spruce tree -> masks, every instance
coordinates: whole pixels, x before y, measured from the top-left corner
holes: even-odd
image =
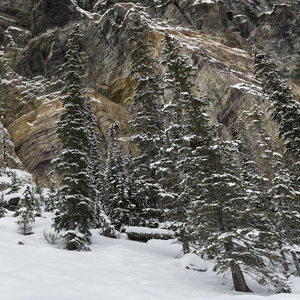
[[[161,91],[158,84],[158,80],[155,67],[156,62],[151,57],[151,53],[154,48],[154,43],[149,39],[150,31],[142,17],[139,13],[134,12],[130,17],[130,22],[127,28],[128,39],[130,43],[132,50],[130,54],[131,62],[131,75],[134,75],[136,86],[134,91],[133,102],[134,118],[131,122],[131,126],[133,133],[130,142],[135,144],[138,152],[134,160],[135,167],[133,175],[135,179],[136,189],[136,201],[139,202],[139,206],[144,212],[144,220],[140,220],[140,225],[157,226],[159,215],[159,188],[156,182],[155,169],[152,164],[155,161],[158,154],[160,137],[162,134],[163,124],[161,111],[162,107],[160,101]]]
[[[118,141],[117,132],[120,126],[118,121],[116,121],[110,126],[109,143],[107,165],[105,173],[106,186],[105,199],[105,206],[106,212],[110,219],[112,224],[119,231],[123,225],[128,225],[129,219],[129,211],[126,187],[126,176],[124,166],[124,154],[122,149]]]
[[[246,283],[243,273],[255,274],[262,284],[269,280],[278,286],[282,283],[279,278],[272,276],[272,270],[268,269],[263,257],[267,255],[265,251],[260,251],[256,247],[261,242],[260,235],[256,236],[257,231],[255,223],[251,220],[247,194],[235,157],[236,153],[236,143],[222,141],[216,137],[216,128],[210,125],[207,110],[209,99],[205,96],[196,97],[193,92],[192,76],[193,68],[187,63],[188,59],[180,54],[180,46],[176,46],[176,40],[165,34],[164,62],[167,67],[166,77],[167,87],[171,92],[171,101],[168,106],[172,119],[171,125],[168,129],[169,135],[172,139],[172,145],[177,145],[177,166],[181,179],[181,187],[177,202],[179,206],[185,215],[185,229],[193,231],[187,236],[199,252],[215,259],[214,271],[223,272],[229,269],[231,272],[235,289],[241,291],[251,291]]]
[[[274,213],[274,226],[279,237],[282,245],[286,252],[291,255],[296,270],[295,275],[300,276],[299,254],[300,236],[300,211],[299,207],[300,197],[300,193],[294,189],[290,174],[290,170],[286,169],[280,160],[280,154],[275,152],[276,158],[274,165],[275,172],[272,178],[272,186],[268,192],[272,196],[271,207]]]
[[[297,253],[292,249],[299,246],[300,238],[299,226],[300,222],[299,214],[300,212],[300,193],[295,189],[295,185],[291,175],[291,170],[289,170],[283,160],[278,148],[266,130],[263,118],[264,114],[257,103],[253,102],[252,108],[252,112],[248,112],[247,116],[251,118],[251,122],[247,129],[256,134],[257,138],[256,145],[262,168],[268,178],[268,199],[266,207],[266,213],[269,213],[273,224],[274,241],[274,245],[277,244],[283,259],[285,259],[287,255],[291,254],[298,276],[300,271]],[[285,272],[289,272],[288,261],[283,261]]]
[[[131,226],[139,226],[141,225],[140,221],[144,219],[143,214],[143,210],[144,206],[142,202],[138,201],[136,197],[137,193],[136,187],[138,186],[135,181],[136,180],[138,179],[134,177],[135,175],[135,166],[134,157],[132,153],[132,151],[130,147],[130,144],[128,144],[128,150],[127,155],[126,155],[124,160],[126,187],[126,192],[128,201],[129,215],[128,225]]]
[[[287,173],[284,171],[285,167],[281,160],[282,156],[278,152],[276,145],[271,138],[265,127],[264,113],[257,102],[258,101],[252,101],[252,110],[245,113],[250,122],[246,129],[249,132],[255,137],[255,148],[257,151],[258,160],[260,167],[260,171],[258,174],[264,174],[267,191],[265,188],[261,189],[257,183],[256,188],[256,192],[253,194],[258,196],[250,198],[251,203],[257,203],[258,210],[262,213],[261,220],[260,222],[258,217],[256,223],[258,228],[264,227],[267,232],[263,240],[264,242],[268,241],[273,246],[268,248],[266,244],[264,247],[271,253],[273,253],[273,257],[272,261],[277,264],[281,263],[283,265],[286,275],[289,271],[289,266],[286,258],[289,253],[289,251],[284,250],[289,248],[284,228],[284,222],[280,216],[279,207],[281,207],[280,203],[284,198],[284,194],[279,194],[278,187],[285,187],[290,193],[290,195],[293,194],[293,184]],[[293,210],[285,210],[284,214],[291,217],[291,212],[293,215]],[[280,253],[281,257],[275,256],[274,253]],[[288,201],[288,196],[284,199]],[[287,201],[286,207],[289,205]]]
[[[0,218],[4,217],[6,212],[5,206],[4,193],[1,194],[0,203]]]
[[[166,65],[166,72],[165,77],[166,87],[170,92],[171,97],[170,101],[165,107],[166,118],[171,121],[166,128],[165,148],[162,153],[161,168],[166,174],[166,170],[172,174],[172,182],[168,183],[161,183],[168,192],[163,194],[171,196],[169,205],[171,209],[169,219],[177,221],[179,239],[183,246],[183,253],[189,252],[189,217],[193,200],[197,194],[197,165],[201,159],[195,150],[200,141],[204,142],[207,137],[204,131],[209,127],[205,122],[206,118],[205,108],[207,105],[207,100],[205,96],[197,97],[193,92],[194,85],[192,81],[194,74],[194,69],[188,62],[188,58],[180,53],[181,47],[177,45],[176,40],[165,34],[164,39],[164,47],[163,51],[164,57],[163,64]]]
[[[241,172],[241,176],[243,184],[246,188],[247,200],[251,205],[251,209],[254,209],[258,216],[256,220],[256,225],[270,223],[268,218],[270,213],[270,203],[271,197],[268,192],[268,179],[264,173],[261,165],[258,161],[257,156],[248,145],[247,133],[252,132],[251,125],[246,126],[240,118],[237,122],[237,126],[232,124],[230,128],[236,147],[235,154],[236,163]],[[255,116],[255,108],[253,108],[251,112],[243,112],[250,119],[253,112]],[[253,134],[256,135],[260,129],[255,129]],[[256,144],[258,146],[261,141]]]
[[[92,107],[91,98],[87,95],[85,103],[85,112],[87,128],[89,141],[88,148],[88,155],[91,167],[90,178],[91,188],[90,193],[90,197],[94,203],[95,219],[95,227],[103,227],[103,218],[101,217],[104,213],[102,206],[104,199],[103,201],[105,187],[105,183],[103,162],[101,146],[101,140],[99,135],[97,131],[97,120],[94,111]]]
[[[33,204],[33,209],[34,217],[40,217],[42,216],[42,212],[40,199],[40,195],[37,196],[36,192],[37,188],[36,186],[31,188],[31,201]]]
[[[41,205],[44,205],[45,203],[45,199],[43,194],[43,190],[39,182],[37,182],[35,187],[33,188],[32,193],[33,200],[35,204],[35,215],[36,217],[40,217],[42,216],[42,212]]]
[[[160,199],[160,206],[163,212],[161,216],[162,220],[160,221],[166,221],[171,222],[170,226],[174,231],[179,226],[178,222],[177,213],[175,213],[176,207],[177,209],[176,201],[180,192],[180,177],[177,168],[178,153],[176,152],[176,148],[171,137],[166,130],[162,138],[162,144],[157,157],[157,161],[155,162],[156,168],[156,173],[157,181],[159,185],[160,189],[159,193]]]
[[[16,222],[20,229],[21,234],[26,235],[31,233],[31,224],[35,222],[34,215],[34,204],[32,201],[32,194],[31,190],[29,186],[27,186],[19,202],[16,210],[13,216],[17,218]]]
[[[57,205],[57,200],[58,202],[57,195],[57,191],[55,187],[55,183],[53,179],[51,179],[50,183],[50,187],[45,200],[45,210],[48,212],[53,212]]]
[[[90,229],[95,225],[95,216],[94,209],[95,205],[91,196],[92,185],[91,180],[90,144],[89,133],[86,114],[86,99],[83,95],[83,66],[80,54],[79,35],[79,25],[75,25],[69,37],[68,44],[68,50],[66,54],[66,62],[63,68],[65,73],[65,85],[64,92],[65,96],[61,97],[63,109],[58,122],[56,132],[60,142],[60,148],[57,157],[54,161],[55,165],[54,171],[60,178],[60,186],[58,191],[59,197],[58,213],[54,219],[54,227],[57,231],[62,232],[62,237],[66,240],[68,250],[83,249],[88,249],[88,245],[90,241],[91,234]]]
[[[275,121],[279,124],[278,135],[283,140],[285,147],[285,159],[289,164],[293,172],[295,184],[299,187],[300,177],[300,141],[299,137],[300,135],[300,104],[297,100],[295,95],[292,90],[291,86],[287,84],[287,82],[280,77],[279,72],[271,63],[264,54],[255,49],[253,51],[253,60],[255,76],[261,81],[264,94],[264,98],[268,103],[268,108],[270,111],[270,119]]]
[[[9,190],[8,194],[17,193],[19,191],[20,187],[20,181],[17,176],[16,172],[12,172],[11,175],[11,179],[10,192]]]

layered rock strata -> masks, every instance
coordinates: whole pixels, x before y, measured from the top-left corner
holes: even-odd
[[[42,0],[38,1],[16,0],[11,5],[9,1],[2,1],[0,5],[0,44],[4,47],[0,53],[0,95],[2,122],[10,134],[17,155],[28,170],[46,182],[48,173],[53,167],[51,162],[59,145],[55,133],[55,123],[58,119],[61,108],[60,99],[63,83],[63,75],[60,67],[65,61],[66,41],[74,23],[79,23],[82,34],[81,39],[81,49],[85,67],[85,83],[92,100],[98,122],[98,128],[105,150],[107,143],[108,126],[117,118],[121,124],[121,135],[125,145],[130,132],[129,121],[132,113],[130,104],[134,89],[134,79],[129,76],[130,62],[129,55],[131,51],[126,30],[130,14],[134,11],[140,11],[151,30],[151,37],[156,45],[153,57],[161,61],[162,37],[166,31],[177,39],[197,70],[196,85],[209,95],[212,99],[210,110],[213,121],[224,125],[220,133],[226,138],[231,138],[226,126],[241,116],[241,111],[251,108],[251,99],[261,97],[260,84],[253,77],[250,50],[253,44],[267,51],[270,58],[277,62],[282,74],[290,80],[297,93],[299,86],[299,55],[300,49],[298,4],[294,1],[286,1],[287,4],[279,5],[281,1],[256,1],[251,11],[248,10],[250,1],[163,1],[155,6],[152,0],[146,8],[136,1],[94,1],[84,2],[72,0]],[[276,126],[266,120],[266,125],[270,132],[275,136]],[[164,71],[159,65],[160,80]]]

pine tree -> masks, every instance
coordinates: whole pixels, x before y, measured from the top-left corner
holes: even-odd
[[[163,64],[167,66],[165,77],[166,87],[171,93],[171,99],[164,109],[170,122],[166,129],[166,148],[162,151],[161,170],[167,171],[172,174],[172,182],[162,184],[168,192],[163,193],[172,197],[168,205],[172,206],[169,218],[173,219],[177,222],[179,238],[183,246],[183,253],[189,252],[189,232],[188,226],[189,215],[192,208],[192,202],[198,193],[197,180],[197,165],[201,162],[201,158],[195,150],[199,143],[204,143],[207,138],[206,130],[210,131],[207,119],[207,115],[205,111],[207,104],[207,99],[205,96],[197,97],[193,92],[194,85],[192,81],[194,74],[194,69],[188,62],[188,58],[180,53],[181,47],[177,45],[176,40],[165,34],[164,39],[164,47],[163,51],[164,57]]]
[[[290,170],[285,168],[280,160],[280,154],[273,152],[276,157],[274,164],[275,171],[272,179],[272,186],[268,192],[272,196],[271,207],[274,212],[274,226],[279,237],[282,245],[286,252],[291,254],[296,269],[295,274],[300,277],[299,253],[298,256],[300,242],[300,211],[299,207],[300,197],[300,193],[293,188],[293,183],[290,176]]]
[[[241,171],[236,162],[236,147],[234,143],[230,142],[219,142],[219,145],[211,146],[211,158],[209,155],[205,164],[205,170],[203,179],[199,187],[199,195],[194,203],[196,216],[194,218],[196,226],[195,231],[195,237],[198,238],[199,251],[215,259],[214,271],[223,272],[230,269],[235,289],[235,290],[249,292],[250,290],[246,283],[244,276],[245,273],[253,276],[260,284],[267,285],[273,285],[277,292],[289,292],[290,290],[283,278],[274,274],[274,269],[281,258],[276,253],[279,244],[274,237],[274,232],[272,229],[272,224],[265,211],[256,208],[257,201],[252,202],[249,193],[241,175]]]
[[[178,153],[176,152],[176,148],[174,143],[172,143],[172,139],[173,138],[169,137],[167,130],[162,137],[162,144],[157,157],[157,161],[155,162],[156,168],[156,175],[160,190],[159,194],[161,203],[160,202],[160,206],[163,210],[162,216],[162,221],[166,221],[171,222],[170,226],[174,231],[178,226],[177,213],[175,213],[176,207],[177,209],[176,201],[180,192],[180,177],[177,168]]]
[[[235,159],[238,166],[241,171],[241,176],[243,184],[246,188],[247,202],[251,204],[251,209],[254,209],[258,216],[255,221],[257,225],[260,224],[264,224],[268,223],[267,217],[270,213],[270,204],[271,198],[268,192],[268,183],[269,181],[263,172],[262,167],[259,163],[256,155],[251,149],[248,144],[246,132],[252,131],[251,124],[247,127],[240,118],[236,126],[232,124],[230,127],[232,135],[236,145],[236,152]],[[250,119],[253,112],[255,116],[257,113],[254,105],[252,111],[252,112],[243,112]],[[260,129],[256,128],[253,134],[260,132]],[[257,141],[257,148],[259,148],[259,143],[262,141]],[[256,125],[257,120],[252,123]]]
[[[253,120],[247,128],[256,134],[258,138],[256,149],[258,149],[264,171],[267,173],[269,178],[268,183],[269,188],[268,192],[269,198],[268,209],[273,221],[273,230],[274,234],[277,238],[277,243],[281,249],[282,257],[286,257],[286,253],[292,255],[296,269],[296,273],[300,274],[300,270],[296,252],[290,249],[299,245],[300,232],[298,230],[300,222],[299,214],[300,210],[300,201],[299,197],[300,193],[295,189],[295,185],[290,174],[291,173],[283,162],[282,155],[279,153],[278,148],[274,143],[265,128],[263,120],[263,113],[257,104],[253,102],[253,108],[252,112],[247,114]],[[283,262],[285,268],[285,272],[288,272],[287,262]]]
[[[19,191],[20,187],[20,181],[17,176],[16,172],[12,172],[11,175],[11,179],[10,192],[9,190],[8,194],[17,193]]]
[[[261,235],[256,236],[257,229],[250,215],[247,194],[235,157],[236,153],[236,143],[222,141],[216,137],[216,128],[210,125],[207,110],[209,99],[205,96],[196,97],[193,92],[192,76],[193,68],[188,63],[188,58],[180,55],[180,46],[176,46],[176,40],[165,34],[164,63],[167,67],[166,77],[167,87],[171,92],[171,101],[168,107],[172,120],[171,126],[167,129],[172,140],[172,145],[177,145],[177,166],[181,179],[181,186],[177,201],[177,205],[183,213],[185,222],[185,231],[189,230],[193,232],[187,236],[199,252],[204,253],[215,259],[214,269],[220,273],[230,269],[235,289],[241,291],[251,291],[246,283],[243,272],[253,273],[263,283],[269,280],[278,286],[282,283],[279,278],[272,276],[272,270],[268,269],[263,258],[267,255],[266,251],[260,251],[256,247],[261,241]]]
[[[250,123],[247,127],[246,130],[256,136],[256,145],[255,147],[258,152],[260,171],[256,173],[265,173],[266,188],[260,189],[258,184],[256,184],[257,191],[255,194],[259,196],[250,199],[251,203],[257,203],[257,206],[262,215],[256,222],[257,226],[265,225],[265,230],[269,232],[263,240],[266,241],[273,245],[273,249],[269,249],[265,246],[269,253],[274,252],[280,253],[282,257],[273,257],[273,262],[283,264],[285,273],[289,273],[289,267],[286,259],[287,253],[285,249],[288,244],[285,231],[283,230],[284,226],[284,223],[280,215],[279,207],[283,208],[281,205],[281,200],[289,200],[288,197],[283,197],[284,195],[279,193],[278,188],[283,187],[289,191],[291,196],[294,192],[292,186],[293,185],[287,173],[284,171],[285,167],[281,160],[282,156],[278,152],[274,143],[265,128],[264,119],[264,113],[256,101],[252,101],[252,111],[245,112],[246,116],[250,119]],[[289,218],[293,212],[292,210],[285,210],[284,214]],[[289,204],[287,201],[286,209]]]
[[[104,212],[102,208],[104,189],[105,191],[105,181],[104,174],[102,153],[101,146],[101,141],[100,137],[97,132],[97,120],[94,111],[92,107],[91,98],[87,96],[85,103],[85,107],[86,121],[88,133],[89,142],[88,151],[88,155],[90,162],[91,167],[90,178],[91,185],[90,196],[94,204],[94,209],[96,218],[95,221],[95,227],[103,227],[103,217]]]
[[[284,259],[287,253],[291,253],[298,277],[300,274],[300,267],[296,252],[292,249],[299,246],[300,239],[300,235],[298,230],[300,206],[300,194],[298,182],[299,170],[299,149],[295,149],[299,142],[297,129],[299,124],[300,108],[290,88],[279,76],[277,70],[273,68],[269,60],[262,54],[255,50],[254,61],[254,65],[257,78],[262,79],[263,91],[264,91],[263,100],[269,102],[268,110],[271,110],[271,119],[277,121],[279,125],[278,135],[282,138],[285,143],[286,149],[284,153],[286,157],[282,157],[265,128],[263,121],[263,113],[260,109],[257,103],[253,103],[253,109],[250,115],[252,122],[248,128],[253,131],[260,137],[257,143],[257,148],[265,168],[265,171],[269,172],[269,189],[268,193],[272,198],[270,204],[270,209],[272,209],[274,224],[274,229],[279,235],[280,247],[289,250],[280,250]],[[285,272],[288,272],[288,265],[286,261],[284,263]],[[290,166],[290,159],[294,162]]]
[[[134,160],[135,167],[133,175],[135,179],[136,189],[136,201],[139,202],[139,206],[144,212],[144,220],[140,220],[140,225],[157,226],[159,215],[159,188],[156,182],[155,171],[152,164],[155,160],[158,154],[160,137],[162,133],[163,125],[161,111],[162,109],[160,101],[161,91],[158,85],[158,79],[155,73],[155,66],[156,62],[151,58],[151,53],[154,48],[154,43],[149,39],[150,31],[142,17],[137,12],[130,15],[130,22],[127,29],[127,32],[132,50],[130,56],[132,64],[131,67],[131,75],[134,75],[136,86],[134,91],[133,102],[134,118],[131,122],[131,127],[133,131],[131,142],[135,144],[138,153]]]
[[[21,234],[26,235],[31,233],[31,224],[35,222],[34,215],[34,203],[32,203],[32,194],[31,190],[29,186],[27,186],[19,203],[17,207],[16,211],[13,216],[17,218],[16,224],[20,227],[21,233]]]
[[[128,144],[128,150],[127,155],[126,155],[124,160],[126,188],[126,192],[128,201],[129,215],[128,225],[131,226],[141,226],[140,222],[144,219],[143,212],[144,205],[139,201],[137,201],[136,194],[137,196],[137,191],[136,189],[138,185],[136,183],[137,178],[133,177],[135,176],[135,172],[134,157],[132,153],[132,151],[130,147],[130,144]]]
[[[287,84],[287,82],[280,77],[279,72],[271,63],[264,54],[260,53],[257,49],[253,49],[253,62],[255,75],[257,79],[261,80],[264,94],[264,99],[269,103],[268,107],[270,111],[270,119],[275,121],[279,124],[278,135],[283,140],[285,147],[285,160],[291,165],[294,176],[295,184],[299,185],[300,179],[300,138],[299,140],[300,132],[300,104],[297,100],[295,95],[292,91],[291,86]]]
[[[58,191],[60,202],[58,206],[58,214],[54,219],[54,227],[57,231],[62,232],[62,236],[66,241],[68,250],[83,249],[88,249],[88,245],[90,241],[91,234],[90,230],[95,224],[94,202],[91,198],[92,183],[90,177],[91,172],[90,151],[90,143],[88,126],[86,123],[86,99],[83,95],[83,66],[80,54],[79,39],[79,25],[75,25],[69,37],[68,44],[68,50],[66,54],[66,62],[64,66],[65,76],[65,86],[64,91],[65,95],[62,99],[62,105],[64,109],[57,124],[57,128],[56,132],[60,141],[60,148],[57,157],[54,161],[55,165],[55,173],[61,178],[60,187]]]
[[[6,212],[5,206],[4,193],[1,194],[0,203],[0,218],[4,217]]]
[[[53,212],[57,205],[58,200],[57,195],[57,191],[55,187],[55,183],[53,179],[50,182],[50,186],[49,191],[46,197],[45,202],[45,210],[48,212]]]
[[[36,193],[39,197],[40,204],[41,202],[43,205],[45,198],[44,200],[43,190],[40,184],[40,182],[37,182],[35,188],[35,195]]]
[[[33,204],[33,209],[34,217],[40,217],[42,216],[42,212],[40,199],[40,195],[38,195],[38,198],[36,193],[37,187],[35,186],[36,187],[32,187],[31,194],[31,201]]]
[[[126,176],[124,166],[124,154],[122,149],[118,141],[117,132],[120,126],[118,121],[116,121],[110,126],[109,143],[107,165],[105,175],[106,182],[105,205],[106,210],[107,214],[110,218],[112,223],[117,230],[120,230],[123,225],[128,225],[129,219],[129,211],[126,186]]]

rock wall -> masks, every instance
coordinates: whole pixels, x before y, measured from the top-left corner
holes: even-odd
[[[23,167],[22,163],[16,154],[14,145],[11,140],[11,137],[7,129],[3,126],[1,122],[0,123],[0,168],[4,168],[7,167],[17,169],[22,169]]]
[[[74,22],[80,23],[81,35],[81,49],[85,65],[85,84],[93,100],[93,104],[98,122],[99,133],[103,141],[103,149],[106,149],[109,125],[117,118],[121,124],[121,136],[127,137],[131,134],[128,122],[131,117],[130,99],[134,89],[134,82],[129,75],[130,63],[129,57],[130,47],[126,33],[129,15],[135,10],[142,13],[152,32],[151,37],[157,46],[152,56],[161,60],[162,38],[165,31],[174,36],[183,47],[183,52],[190,57],[193,64],[197,69],[196,84],[212,98],[211,109],[212,120],[224,124],[221,134],[227,138],[231,138],[226,128],[229,122],[234,122],[243,110],[250,108],[252,99],[261,95],[260,83],[253,78],[250,50],[254,44],[259,48],[266,50],[270,58],[275,61],[285,77],[291,80],[296,92],[299,93],[299,66],[299,4],[295,1],[261,1],[232,0],[228,1],[161,1],[98,1],[52,0],[28,1],[15,0],[11,5],[9,1],[2,1],[0,5],[0,65],[0,109],[3,124],[10,134],[16,153],[26,168],[46,183],[47,175],[52,168],[51,162],[59,145],[55,135],[55,123],[58,118],[61,108],[59,99],[63,85],[63,75],[59,67],[65,62],[66,42]],[[273,134],[277,127],[266,121],[266,125]],[[164,70],[161,65],[158,70],[161,79]],[[141,6],[142,2],[148,6]]]

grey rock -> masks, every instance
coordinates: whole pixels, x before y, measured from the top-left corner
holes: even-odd
[[[9,1],[5,0],[0,3],[0,46],[5,45],[5,50],[0,52],[0,106],[3,126],[9,133],[12,146],[25,168],[46,182],[48,173],[53,167],[51,162],[59,146],[55,133],[55,128],[61,106],[59,98],[63,86],[61,66],[65,61],[66,43],[69,34],[75,22],[80,24],[81,35],[81,49],[85,65],[85,84],[92,98],[97,117],[99,133],[103,140],[103,149],[106,148],[109,125],[117,118],[121,124],[121,134],[125,142],[130,133],[129,121],[132,113],[129,99],[133,94],[135,83],[129,74],[130,66],[129,54],[130,50],[126,29],[130,14],[133,10],[142,12],[152,30],[151,37],[157,46],[152,56],[160,61],[162,46],[161,38],[166,30],[173,35],[183,47],[183,53],[189,56],[196,69],[195,84],[212,98],[211,111],[212,120],[224,124],[220,135],[231,138],[226,126],[239,117],[242,110],[250,108],[252,99],[260,95],[260,84],[253,77],[250,53],[253,44],[265,51],[281,70],[283,76],[292,80],[296,93],[299,88],[299,49],[300,45],[299,32],[299,6],[296,1],[279,1],[255,0],[251,1],[241,0],[216,1],[211,3],[189,0],[181,1],[177,0],[163,1],[154,6],[152,1],[128,1],[104,0],[87,2],[66,0],[15,1],[19,4],[10,5]],[[275,136],[276,127],[267,123],[268,130]],[[25,16],[22,24],[22,17],[32,12],[32,22]],[[161,79],[164,68],[160,65],[158,69]],[[92,13],[81,10],[86,4]]]
[[[34,37],[41,33],[46,31],[47,29],[51,29],[57,27],[63,27],[71,21],[78,20],[80,19],[80,13],[76,10],[76,6],[73,1],[69,0],[40,0],[38,4],[34,8],[32,11],[32,17],[33,21],[32,28],[32,33]]]

